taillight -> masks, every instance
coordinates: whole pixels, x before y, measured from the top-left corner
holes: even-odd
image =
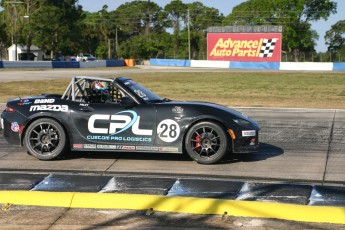
[[[4,110],[6,112],[13,113],[11,112],[16,112],[16,110],[15,109],[8,106],[6,106]]]

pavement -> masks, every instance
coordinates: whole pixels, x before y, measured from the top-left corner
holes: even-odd
[[[113,155],[88,153],[84,156],[77,154],[59,161],[45,162],[39,161],[28,155],[21,148],[9,146],[0,140],[0,201],[2,208],[0,223],[2,229],[93,229],[97,228],[104,229],[188,229],[192,228],[221,229],[345,229],[345,209],[344,200],[345,170],[343,166],[345,162],[345,141],[343,133],[345,126],[345,110],[246,108],[235,108],[254,118],[262,127],[260,134],[261,147],[259,154],[237,156],[218,165],[201,166],[180,156],[145,156],[133,154],[117,154]],[[97,76],[128,73],[128,69],[108,69],[99,74],[100,70],[79,70],[71,75],[71,70],[35,71],[18,71],[17,75],[10,71],[1,72],[0,82],[19,80],[24,78],[37,79],[47,79],[77,75]],[[171,68],[146,69],[132,68],[129,71],[171,71]],[[194,71],[183,67],[180,71]],[[190,214],[199,209],[204,212]],[[249,204],[242,210],[237,208]],[[5,106],[0,103],[0,111]],[[283,212],[283,217],[276,215]],[[160,201],[153,205],[152,201]]]

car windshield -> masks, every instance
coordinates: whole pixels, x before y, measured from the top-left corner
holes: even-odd
[[[127,80],[123,83],[128,87],[136,94],[145,101],[148,102],[158,102],[163,101],[163,99],[146,88],[144,87],[132,80]]]

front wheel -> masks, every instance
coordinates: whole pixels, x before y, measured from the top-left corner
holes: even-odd
[[[226,133],[222,127],[216,123],[212,122],[200,122],[191,127],[191,129],[187,132],[185,140],[185,148],[188,154],[192,159],[201,164],[211,164],[216,162],[222,159],[226,154],[228,150],[228,139]]]
[[[63,128],[59,123],[54,120],[47,118],[43,118],[37,120],[30,124],[25,133],[24,141],[24,145],[29,153],[37,158],[41,160],[52,160],[62,155],[62,154],[66,148],[66,136],[65,132]]]

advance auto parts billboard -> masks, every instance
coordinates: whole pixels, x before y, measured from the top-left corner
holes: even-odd
[[[281,58],[281,33],[208,33],[208,44],[207,42],[208,50],[208,60],[228,61],[251,62],[280,62]]]

